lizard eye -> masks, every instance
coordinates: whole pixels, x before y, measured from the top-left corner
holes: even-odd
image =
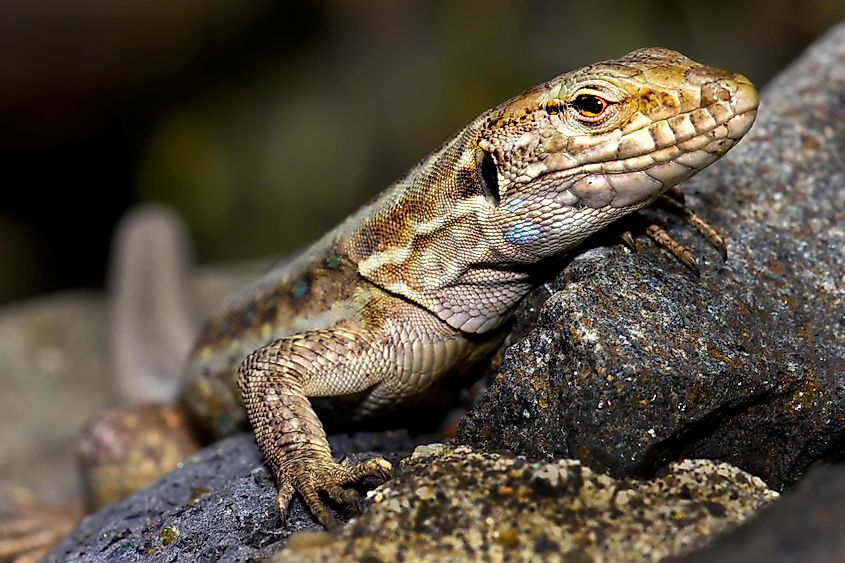
[[[582,117],[591,119],[598,117],[604,112],[608,105],[608,101],[594,94],[580,94],[569,104],[577,110]]]

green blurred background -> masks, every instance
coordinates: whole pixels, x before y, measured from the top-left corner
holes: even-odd
[[[272,2],[268,0],[3,0],[0,9],[0,303],[70,287],[103,285],[111,234],[120,215],[138,201],[165,201],[186,216],[202,263],[283,254],[318,236],[489,106],[568,69],[645,46],[669,46],[701,61],[745,73],[761,86],[817,36],[845,16],[845,2],[825,0],[569,1],[354,1]]]

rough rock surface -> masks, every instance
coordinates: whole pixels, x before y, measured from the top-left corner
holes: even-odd
[[[280,548],[295,530],[320,529],[299,498],[295,499],[290,508],[286,527],[281,521],[275,505],[276,486],[251,435],[241,434],[209,446],[185,462],[184,467],[168,475],[151,487],[87,517],[47,555],[47,561],[109,561],[122,560],[168,561],[183,560],[210,561],[251,561],[267,557]],[[349,454],[351,462],[359,462],[375,454],[384,455],[396,463],[400,455],[408,455],[415,444],[404,432],[332,436],[330,440],[335,454],[341,456]],[[373,480],[362,484],[373,488],[378,482]]]
[[[372,495],[373,503],[366,516],[350,522],[339,536],[309,533],[292,537],[286,549],[278,554],[276,561],[361,561],[472,560],[483,557],[489,560],[540,560],[554,555],[565,561],[657,561],[669,555],[685,553],[701,545],[708,536],[741,521],[777,496],[760,480],[730,466],[699,460],[672,464],[666,474],[652,481],[616,480],[594,472],[573,460],[533,463],[517,458],[474,452],[466,446],[450,448],[437,444],[418,448],[395,479]]]
[[[729,259],[722,264],[715,251],[674,218],[649,212],[702,259],[699,280],[651,244],[635,255],[618,245],[595,249],[573,259],[551,286],[558,290],[543,307],[538,327],[505,354],[499,376],[458,428],[458,441],[489,450],[505,449],[536,459],[574,457],[613,475],[649,475],[672,459],[683,457],[725,460],[762,478],[776,489],[794,483],[814,461],[841,459],[845,444],[845,200],[845,26],[837,27],[765,89],[757,122],[745,139],[723,159],[685,184],[689,206],[728,235]]]

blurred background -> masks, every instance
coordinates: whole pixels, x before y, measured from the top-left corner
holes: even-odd
[[[162,201],[173,205],[186,217],[201,263],[284,254],[320,235],[482,111],[529,86],[572,68],[645,46],[668,46],[706,63],[743,72],[761,86],[817,36],[845,16],[845,1],[781,0],[527,1],[485,0],[454,1],[330,0],[285,3],[266,0],[41,0],[1,0],[0,17],[0,303],[71,287],[102,287],[112,232],[119,217],[137,202]]]

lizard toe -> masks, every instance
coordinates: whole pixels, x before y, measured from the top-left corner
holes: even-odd
[[[12,560],[21,562],[38,561],[50,548],[69,532],[82,516],[81,502],[72,501],[50,504],[28,500],[20,503],[15,500],[2,497],[0,504],[0,553],[0,561]],[[4,502],[9,503],[4,507]]]
[[[359,491],[345,487],[351,483],[358,482],[368,477],[374,477],[384,480],[392,474],[392,465],[382,458],[372,458],[350,468],[330,460],[318,459],[297,459],[285,464],[278,478],[280,490],[276,500],[283,518],[287,516],[287,508],[293,495],[299,493],[316,520],[328,530],[338,526],[338,521],[320,498],[323,495],[338,505],[349,506],[359,514],[363,508],[363,502]]]
[[[300,482],[297,488],[306,505],[319,524],[329,530],[339,527],[339,523],[327,506],[320,500],[318,490],[313,480],[309,478]]]
[[[279,490],[276,499],[276,503],[283,523],[287,523],[287,516],[289,507],[294,495],[295,495],[296,491],[295,487],[287,480],[279,480],[278,483]]]
[[[337,485],[327,489],[326,493],[332,500],[338,504],[347,505],[353,508],[358,513],[360,513],[362,507],[361,496],[355,489],[346,489],[339,485]]]
[[[392,475],[392,465],[388,461],[381,457],[377,457],[365,461],[355,466],[349,470],[349,480],[355,482],[360,481],[368,477],[374,477],[383,480],[389,479]]]

